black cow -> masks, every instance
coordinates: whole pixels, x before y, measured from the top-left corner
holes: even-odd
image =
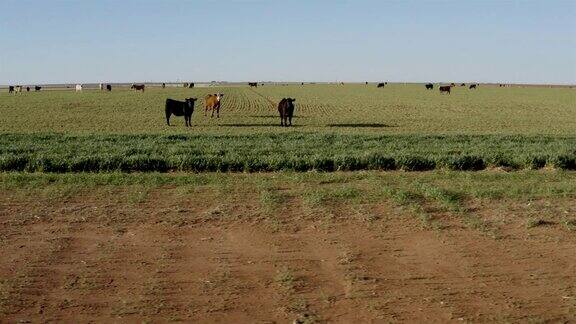
[[[461,86],[465,86],[465,83],[461,83],[460,87]]]
[[[145,91],[145,84],[132,84],[131,89],[133,89],[137,91],[139,90],[143,92]]]
[[[426,89],[429,90],[433,90],[433,86],[434,87],[432,83],[429,83],[425,85]]]
[[[28,85],[26,88],[27,93],[28,92],[30,91],[30,87]]]
[[[194,105],[197,98],[187,98],[184,102],[171,99],[166,99],[165,109],[166,121],[169,127],[170,125],[170,118],[172,114],[176,116],[184,116],[186,127],[191,126],[191,119],[194,109]]]
[[[469,89],[476,89],[477,88],[477,84],[471,84],[469,87]]]
[[[451,87],[453,86],[440,86],[439,89],[440,93],[445,93],[443,92],[450,94],[451,90]]]
[[[166,83],[162,83],[162,88],[165,88],[166,87]]]
[[[384,88],[385,87],[385,83],[378,83],[377,88]]]
[[[294,111],[294,103],[297,99],[288,98],[284,98],[279,102],[278,106],[278,110],[280,115],[281,121],[281,126],[292,126],[292,119]]]
[[[15,88],[14,86],[9,86],[9,90],[8,88],[9,92],[9,93],[13,93]]]
[[[258,83],[256,82],[250,82],[247,84],[251,87],[258,87]]]
[[[112,86],[109,84],[106,85],[106,90],[108,91],[112,91]]]
[[[195,84],[192,82],[193,83],[189,83],[188,88],[194,88]]]
[[[39,91],[43,88],[41,86],[35,86],[35,91]]]

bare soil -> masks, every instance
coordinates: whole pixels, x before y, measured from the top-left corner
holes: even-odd
[[[541,200],[528,203],[515,201],[471,202],[467,214],[434,213],[434,220],[442,226],[436,229],[426,228],[410,209],[386,202],[357,206],[332,204],[312,209],[295,196],[275,208],[266,210],[252,194],[230,196],[224,199],[202,193],[174,194],[175,188],[153,189],[141,200],[124,199],[123,192],[88,192],[63,198],[25,197],[0,192],[0,322],[32,321],[79,322],[162,322],[167,321],[243,323],[332,322],[570,322],[576,320],[576,232],[560,221],[566,212],[576,216],[574,199]],[[546,220],[529,227],[526,219],[535,215]],[[484,225],[472,228],[464,217],[473,217]]]

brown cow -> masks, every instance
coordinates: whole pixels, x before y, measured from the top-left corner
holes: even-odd
[[[205,117],[210,109],[212,111],[211,116],[212,119],[214,116],[214,112],[215,110],[217,114],[217,118],[219,118],[219,112],[221,105],[221,100],[224,95],[224,94],[217,93],[219,94],[210,94],[205,97]]]
[[[292,119],[294,111],[294,104],[293,104],[296,100],[297,99],[288,98],[284,98],[279,102],[278,106],[278,110],[280,115],[281,121],[281,126],[292,126]]]
[[[137,90],[141,90],[143,93],[145,90],[145,85],[143,84],[138,85],[136,84],[132,84],[131,89]]]
[[[439,90],[441,94],[445,92],[446,93],[450,94],[451,92],[451,86],[441,86],[440,85]]]

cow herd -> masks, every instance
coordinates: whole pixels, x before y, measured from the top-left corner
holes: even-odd
[[[184,117],[186,128],[191,126],[191,118],[195,108],[195,104],[198,98],[187,98],[183,101],[180,101],[167,98],[165,104],[165,114],[167,126],[170,126],[170,119],[172,115]],[[294,113],[296,99],[292,98],[284,98],[278,103],[277,108],[279,113],[281,126],[292,126],[292,120]],[[221,93],[207,95],[204,99],[204,117],[211,111],[211,119],[216,113],[216,118],[220,117],[221,100],[225,95]],[[25,88],[19,84],[15,86],[8,86],[9,93],[21,93],[23,90],[30,91],[30,87]],[[440,93],[451,94],[451,88],[456,86],[453,82],[449,85],[443,86],[439,86]],[[145,92],[145,84],[132,84],[130,89]],[[98,88],[102,91],[104,90],[111,91],[113,87],[109,84],[104,84],[100,83]],[[433,90],[434,86],[431,82],[424,85],[427,90]],[[83,91],[83,85],[78,83],[75,87],[75,91]],[[195,83],[185,83],[183,86],[187,88],[193,88]],[[381,82],[377,84],[377,88],[384,88],[387,82]],[[470,84],[468,89],[477,89],[478,84]],[[253,82],[247,83],[251,87],[257,87],[259,83]],[[39,91],[43,88],[35,85],[34,90]],[[463,82],[460,86],[466,86]],[[166,87],[164,82],[162,88]]]
[[[450,94],[451,92],[451,88],[457,86],[453,83],[449,84],[451,85],[445,86],[439,86],[439,90],[441,94],[443,93]],[[425,83],[425,88],[428,90],[433,90],[434,86],[432,83],[427,83],[426,85]],[[479,84],[474,83],[469,85],[469,89],[477,89],[478,85]],[[460,85],[462,87],[466,86],[465,82]]]
[[[15,85],[17,86],[9,86],[8,90],[10,94],[11,93],[22,93],[24,90],[25,89],[27,93],[28,92],[32,89],[28,86],[25,88],[24,87],[20,85]],[[41,91],[42,87],[40,86],[34,86],[34,90],[37,91]]]
[[[195,108],[195,104],[198,98],[187,98],[183,101],[180,101],[168,98],[165,102],[165,116],[167,125],[170,126],[170,119],[172,115],[177,116],[183,116],[184,118],[186,127],[191,127],[191,118]],[[281,122],[280,126],[292,126],[292,120],[295,108],[294,103],[297,100],[293,98],[283,98],[278,104],[278,110]],[[220,117],[219,113],[221,105],[221,100],[225,95],[221,93],[209,94],[204,98],[205,104],[204,116],[207,116],[208,111],[211,111],[211,118],[213,118],[216,111],[216,118]]]

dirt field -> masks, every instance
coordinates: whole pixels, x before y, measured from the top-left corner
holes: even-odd
[[[57,188],[3,190],[0,194],[0,315],[3,322],[30,321],[83,322],[136,321],[177,321],[246,323],[339,322],[399,321],[438,322],[562,322],[576,319],[576,237],[574,233],[576,206],[573,196],[535,199],[465,199],[466,214],[452,212],[427,201],[421,205],[434,226],[424,226],[415,209],[392,199],[350,202],[341,193],[342,201],[325,199],[319,204],[310,203],[311,199],[295,189],[299,185],[280,179],[285,185],[258,191],[251,182],[255,177],[245,176],[245,183],[235,181],[234,189],[164,185],[159,187],[107,186],[75,190]],[[271,189],[285,199],[270,198]],[[317,181],[317,190],[332,184]],[[354,186],[357,180],[350,180],[347,186]]]

